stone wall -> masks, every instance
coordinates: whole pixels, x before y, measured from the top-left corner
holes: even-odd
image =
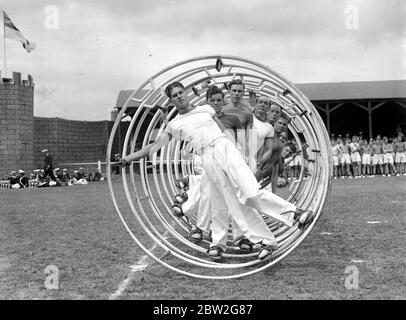
[[[13,78],[0,78],[0,177],[6,174],[12,170],[31,170],[34,164],[33,154],[34,140],[33,96],[34,86],[32,78],[29,74],[27,80],[21,80],[21,73],[13,72]]]
[[[49,149],[53,157],[54,167],[59,167],[64,163],[76,163],[106,161],[107,144],[114,121],[79,121],[54,118],[34,117],[33,112],[34,98],[33,100],[34,88],[32,77],[28,75],[28,80],[21,80],[21,74],[13,71],[13,78],[0,78],[0,178],[7,175],[10,171],[22,169],[28,173],[35,169],[43,167],[43,158],[42,149]],[[121,122],[121,134],[116,134],[113,144],[112,154],[119,153],[129,124],[128,122]],[[96,165],[89,166],[83,165],[86,169],[95,170]],[[79,167],[79,165],[65,166],[71,170]]]

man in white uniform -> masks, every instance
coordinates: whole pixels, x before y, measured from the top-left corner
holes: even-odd
[[[208,105],[196,107],[191,105],[183,85],[177,81],[168,85],[165,91],[168,96],[177,109],[178,115],[169,122],[165,130],[155,142],[134,153],[120,159],[121,165],[127,165],[132,161],[139,160],[155,153],[172,139],[187,139],[201,156],[204,169],[209,179],[211,205],[213,209],[220,207],[225,203],[232,218],[244,232],[245,237],[253,243],[262,243],[263,245],[258,255],[259,260],[269,256],[278,245],[274,236],[259,214],[260,212],[291,228],[297,220],[300,228],[306,226],[313,220],[313,212],[297,209],[294,205],[266,190],[260,190],[257,181],[233,142],[224,135],[225,128],[217,118],[214,110]],[[212,218],[212,236],[213,240],[208,251],[208,255],[214,258],[220,258],[226,247],[229,222],[229,215],[221,212],[213,212]]]
[[[268,97],[264,96],[260,96],[255,104],[254,115],[253,128],[248,132],[250,149],[249,164],[251,170],[255,172],[257,168],[257,160],[259,156],[267,150],[272,150],[273,146],[274,131],[273,126],[266,122],[266,117],[269,110],[270,101]],[[200,184],[193,185],[187,193],[189,198],[182,206],[183,212],[189,216],[197,210],[197,219],[196,226],[193,226],[190,237],[195,240],[200,240],[204,237],[204,233],[208,234],[210,226],[212,209],[210,207],[207,176],[202,174]],[[208,89],[206,96],[206,100],[216,112],[217,116],[227,130],[233,129],[233,115],[222,112],[223,100],[224,96],[220,88],[213,86]],[[233,224],[233,232],[235,244],[244,250],[251,250],[247,240],[243,238],[243,233],[237,226]],[[269,154],[267,158],[261,159],[263,163],[269,160],[272,154]],[[227,211],[227,206],[215,209]],[[236,135],[232,133],[234,140]],[[238,148],[241,143],[237,143]]]
[[[360,147],[357,136],[352,136],[352,141],[349,145],[350,151],[350,155],[354,176],[356,178],[360,178],[361,176],[361,162]]]
[[[406,161],[406,141],[401,141],[404,139],[400,136],[396,138],[395,138],[393,143],[394,147],[395,157],[395,161],[397,172],[397,176],[400,176],[401,174],[406,175],[405,169]]]
[[[339,176],[338,165],[339,167],[339,157],[341,150],[339,146],[335,140],[331,140],[331,145],[332,143],[331,149],[332,147],[333,168],[333,173],[334,179],[337,179]]]
[[[365,139],[366,140],[361,140],[360,147],[360,148],[362,155],[362,177],[369,176],[371,176],[371,156],[372,148],[370,143]]]
[[[351,140],[348,138],[344,138],[343,143],[344,144],[340,145],[341,155],[342,175],[341,178],[348,177],[348,178],[352,178],[350,170],[351,159],[350,158],[350,149],[349,144]]]
[[[383,152],[383,164],[384,174],[386,173],[387,176],[390,176],[391,174],[395,175],[396,174],[396,170],[394,164],[394,158],[392,153],[393,151],[393,143],[389,142],[387,137],[385,135],[383,138],[382,148]]]
[[[383,157],[382,144],[380,139],[380,135],[378,135],[371,145],[372,149],[372,165],[373,175],[378,174],[378,172],[383,175],[384,175],[383,168]]]
[[[189,217],[195,214],[197,216],[196,225],[192,225],[190,236],[194,240],[199,241],[203,239],[205,233],[209,237],[212,212],[210,199],[209,184],[208,178],[203,169],[199,176],[189,176],[190,188],[187,192],[188,200],[179,206],[175,205],[173,210],[183,213]],[[233,140],[240,139],[237,143],[237,147],[242,152],[241,148],[243,136],[238,134],[241,129],[241,124],[238,117],[235,114],[223,112],[224,100],[224,94],[221,88],[213,85],[209,87],[206,93],[206,100],[215,111],[218,118],[228,132],[233,138]],[[200,156],[196,155],[193,157],[201,163]],[[223,208],[217,208],[218,210],[222,209],[227,211],[227,207]],[[243,135],[245,135],[245,131],[244,129]]]

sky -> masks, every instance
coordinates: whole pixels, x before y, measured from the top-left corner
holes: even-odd
[[[295,83],[389,80],[406,79],[406,0],[224,0],[220,1],[202,0],[101,0],[97,1],[31,0],[2,0],[1,7],[28,40],[36,43],[36,49],[28,54],[19,43],[6,38],[7,76],[13,71],[21,72],[24,80],[29,73],[33,76],[35,85],[34,104],[34,116],[94,121],[109,120],[120,90],[136,89],[147,79],[167,66],[194,57],[216,54],[231,55],[253,60],[268,66]],[[2,45],[0,70],[4,77],[4,46]]]

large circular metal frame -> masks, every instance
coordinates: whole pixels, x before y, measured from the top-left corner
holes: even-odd
[[[214,55],[194,58],[180,62],[164,69],[143,83],[138,89],[134,90],[122,108],[113,126],[107,148],[107,174],[109,188],[115,208],[126,229],[137,244],[148,256],[169,269],[192,277],[210,279],[228,279],[245,277],[262,271],[278,263],[298,247],[313,228],[320,217],[331,186],[332,168],[329,136],[323,122],[312,103],[289,81],[266,66],[253,61],[233,56]],[[169,101],[163,90],[172,81],[182,81],[192,104],[204,103],[205,93],[208,83],[224,87],[235,78],[242,79],[246,87],[245,94],[251,91],[267,96],[275,103],[281,106],[283,110],[291,119],[289,130],[298,144],[303,163],[299,179],[290,184],[288,200],[301,208],[315,211],[315,220],[302,232],[295,224],[291,229],[264,217],[265,221],[273,232],[279,244],[279,249],[273,253],[271,259],[263,261],[258,260],[255,253],[243,254],[234,248],[229,249],[232,253],[224,254],[226,260],[220,263],[210,260],[205,254],[208,244],[204,241],[198,244],[191,241],[185,237],[190,227],[187,221],[174,217],[171,208],[174,195],[178,193],[174,180],[194,173],[193,158],[185,157],[183,150],[183,144],[178,141],[172,141],[150,160],[144,159],[122,170],[121,176],[127,205],[116,199],[121,194],[113,184],[111,177],[111,153],[118,126],[130,102],[135,100],[139,105],[129,125],[124,141],[123,156],[135,151],[136,142],[142,140],[142,147],[150,143],[166,128],[162,112],[153,106],[168,107]],[[149,241],[164,250],[164,255],[159,255],[144,244]],[[148,116],[152,118],[145,133],[141,128]],[[174,107],[168,114],[168,119],[177,114]]]

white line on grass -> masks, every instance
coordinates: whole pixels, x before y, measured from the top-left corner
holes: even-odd
[[[121,282],[118,288],[113,294],[109,296],[108,300],[113,300],[121,296],[131,282],[135,276],[137,272],[142,271],[147,268],[148,264],[147,261],[149,256],[147,255],[143,255],[134,265],[130,266],[131,271],[125,280]],[[155,243],[148,251],[152,252],[156,249],[158,245]],[[168,232],[166,230],[163,236],[165,238],[167,237],[166,236]]]
[[[351,262],[356,263],[364,263],[365,261],[366,260],[356,259],[351,259]]]

